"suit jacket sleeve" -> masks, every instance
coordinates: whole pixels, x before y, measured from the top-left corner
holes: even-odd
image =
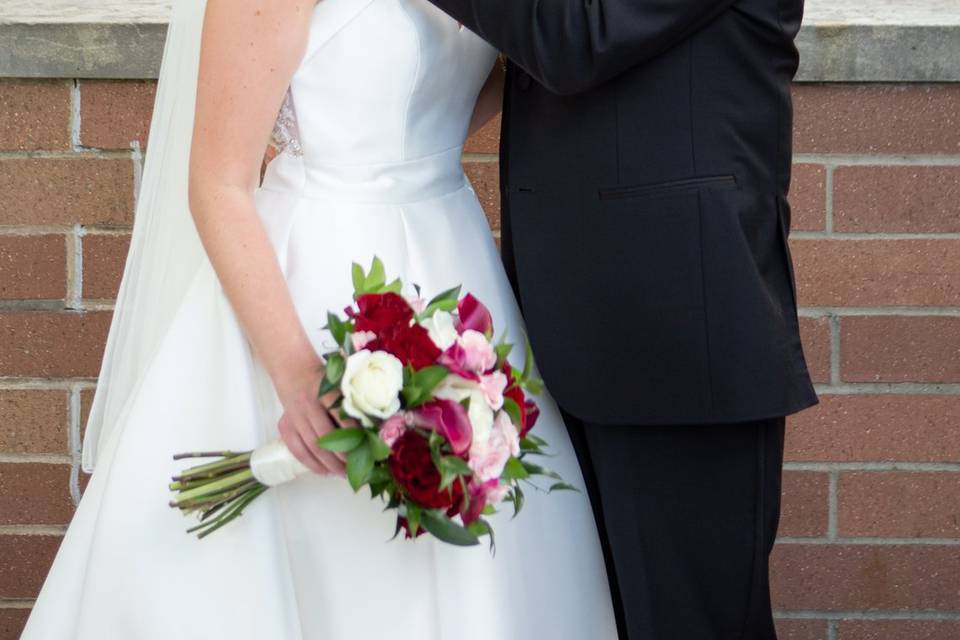
[[[559,94],[573,94],[587,90],[653,57],[678,43],[716,17],[735,0],[431,0],[434,4],[499,49],[549,90]]]

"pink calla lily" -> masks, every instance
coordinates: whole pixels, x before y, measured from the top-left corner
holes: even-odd
[[[472,442],[473,435],[472,428],[466,411],[462,405],[452,400],[444,399],[436,399],[414,410],[414,422],[417,426],[434,430],[446,438],[450,445],[455,455],[461,455],[468,451]]]
[[[459,322],[457,328],[461,334],[465,331],[470,330],[474,330],[486,335],[492,334],[493,328],[493,323],[491,315],[488,309],[471,294],[467,294],[458,302],[458,310]]]

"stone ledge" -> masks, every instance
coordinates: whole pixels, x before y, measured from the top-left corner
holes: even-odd
[[[960,82],[960,0],[806,0],[804,25],[796,42],[802,56],[797,79],[803,82]],[[158,72],[171,0],[88,0],[81,6],[71,0],[3,0],[0,10],[0,77],[99,78],[155,78]]]

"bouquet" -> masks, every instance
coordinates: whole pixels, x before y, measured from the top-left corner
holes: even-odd
[[[470,293],[460,297],[460,286],[444,291],[427,302],[420,298],[419,286],[411,299],[404,297],[400,279],[387,283],[383,263],[375,257],[369,271],[353,264],[354,302],[341,317],[329,312],[327,326],[336,346],[324,355],[325,371],[317,397],[335,397],[328,410],[359,426],[336,429],[317,440],[318,447],[346,455],[346,476],[355,493],[365,486],[397,514],[396,532],[413,539],[426,532],[445,542],[463,546],[474,545],[486,535],[493,549],[493,530],[486,518],[503,503],[511,504],[516,516],[524,504],[523,482],[541,490],[530,478],[540,476],[553,479],[547,492],[574,489],[557,474],[529,459],[546,453],[547,442],[531,433],[540,412],[530,396],[540,393],[543,384],[534,376],[531,352],[528,344],[523,370],[512,368],[507,358],[513,347],[505,338],[495,342],[490,312]],[[169,486],[177,494],[170,504],[186,513],[199,512],[201,522],[187,530],[202,538],[241,515],[247,505],[270,487],[309,472],[278,439],[254,450],[181,453],[173,458],[216,457],[214,461],[184,470]]]

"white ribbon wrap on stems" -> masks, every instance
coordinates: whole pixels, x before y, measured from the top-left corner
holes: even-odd
[[[296,459],[281,439],[277,439],[255,449],[250,458],[250,468],[253,476],[261,483],[268,486],[276,486],[290,481],[301,475],[309,472],[308,468]]]

